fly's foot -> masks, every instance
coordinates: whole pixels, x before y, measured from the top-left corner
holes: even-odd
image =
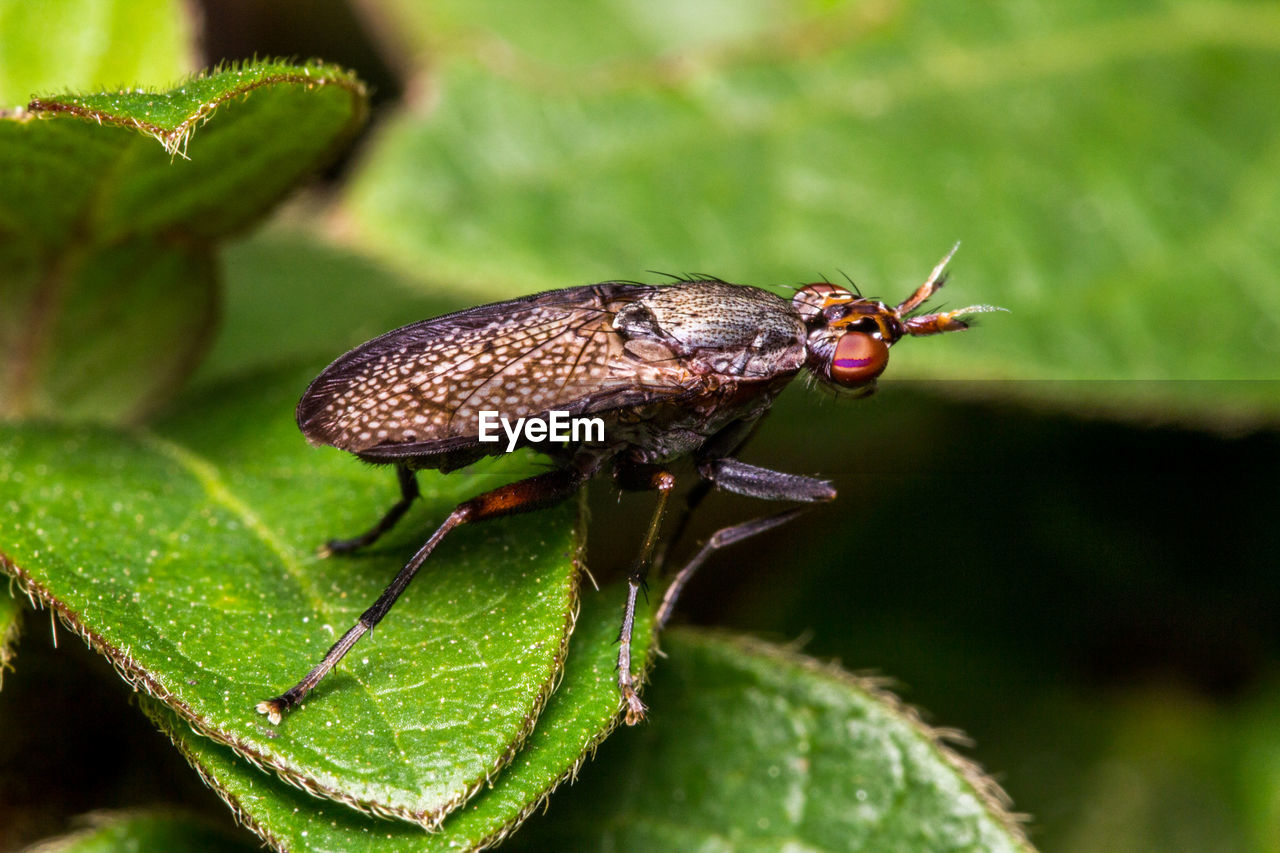
[[[314,683],[305,681],[278,696],[258,703],[254,708],[257,712],[266,716],[272,725],[279,725],[284,715],[299,705]],[[315,675],[314,670],[308,679]]]
[[[330,539],[318,549],[319,556],[325,558],[340,554],[349,554],[361,548],[367,544],[366,537],[357,537],[350,539]]]
[[[636,725],[644,720],[647,708],[640,699],[636,690],[630,683],[620,687],[625,706],[625,721],[628,726]]]
[[[258,703],[254,708],[257,712],[266,716],[272,725],[279,725],[283,719],[283,714],[289,707],[285,700],[285,696],[281,696]]]

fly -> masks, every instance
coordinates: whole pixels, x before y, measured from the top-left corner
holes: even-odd
[[[550,456],[553,470],[488,491],[457,505],[376,600],[299,683],[256,708],[277,724],[386,614],[439,543],[460,525],[542,508],[568,499],[605,468],[621,489],[657,491],[657,502],[639,553],[630,569],[619,643],[617,683],[629,725],[645,716],[630,656],[636,600],[657,554],[658,534],[676,478],[667,468],[675,459],[690,456],[700,477],[674,539],[712,485],[749,497],[809,504],[833,500],[837,493],[829,481],[748,465],[734,457],[781,390],[803,370],[838,390],[869,394],[886,366],[890,347],[904,336],[923,336],[966,329],[963,316],[1002,309],[982,304],[940,313],[915,313],[942,285],[954,247],[916,291],[896,308],[830,283],[806,284],[788,300],[762,289],[712,279],[682,280],[663,286],[616,281],[552,291],[453,313],[391,331],[342,355],[312,382],[296,408],[299,427],[310,443],[345,449],[367,462],[395,466],[401,497],[371,529],[353,538],[328,541],[326,553],[349,553],[372,543],[395,525],[419,495],[416,470],[455,471],[505,447],[479,441],[480,413],[498,411],[506,418],[547,419],[551,413],[599,417],[605,424],[603,440],[520,442]],[[795,518],[803,506],[721,529],[673,576],[655,615],[655,631],[669,619],[676,599],[695,569],[716,550]]]

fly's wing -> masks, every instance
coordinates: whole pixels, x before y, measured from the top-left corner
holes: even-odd
[[[672,359],[641,363],[623,353],[623,341],[612,323],[618,310],[656,289],[642,284],[608,283],[543,293],[513,301],[487,305],[406,326],[357,347],[331,364],[308,388],[297,407],[298,425],[309,440],[373,458],[439,454],[476,445],[480,412],[488,410],[512,420],[560,409],[578,415],[686,393],[696,386],[696,379]]]

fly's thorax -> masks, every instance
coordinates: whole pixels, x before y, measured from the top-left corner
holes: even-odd
[[[798,370],[803,364],[805,327],[786,300],[761,289],[715,281],[690,281],[659,288],[620,308],[612,324],[627,341],[623,349],[633,356],[669,352],[695,374],[752,379],[766,379]]]

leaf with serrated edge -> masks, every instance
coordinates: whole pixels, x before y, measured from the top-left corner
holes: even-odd
[[[351,73],[329,65],[262,62],[227,68],[191,78],[168,91],[140,90],[34,99],[25,113],[0,115],[0,210],[0,258],[8,283],[0,298],[0,416],[131,422],[150,414],[175,391],[206,350],[218,316],[216,243],[260,218],[302,180],[337,155],[364,120],[366,96],[363,86]],[[189,142],[199,126],[198,143]]]
[[[625,590],[615,587],[600,592],[587,591],[561,682],[524,748],[492,784],[446,820],[435,833],[425,834],[411,825],[376,822],[329,804],[322,803],[255,771],[224,748],[192,733],[171,711],[153,700],[143,700],[143,710],[173,739],[178,748],[246,825],[279,850],[338,851],[425,851],[468,850],[496,843],[509,835],[522,820],[534,813],[557,784],[571,777],[620,718],[621,705],[615,681],[616,635]],[[637,655],[644,655],[649,645],[649,612],[640,612],[636,628]],[[624,731],[619,737],[634,736]]]
[[[528,460],[502,459],[450,475],[422,474],[423,499],[394,533],[364,556],[321,560],[315,547],[328,536],[356,532],[371,523],[396,495],[392,473],[361,466],[343,453],[307,447],[293,424],[292,403],[313,370],[263,373],[206,389],[152,432],[120,433],[94,428],[6,427],[0,444],[0,500],[18,509],[0,521],[0,548],[5,566],[27,589],[109,657],[130,682],[169,703],[192,725],[307,789],[365,810],[432,825],[495,774],[529,733],[559,671],[577,594],[573,509],[568,506],[459,530],[448,538],[391,614],[280,727],[271,727],[252,708],[298,679],[372,600],[454,503],[534,470]]]
[[[553,820],[533,824],[516,841],[515,848],[595,850],[797,849],[815,851],[909,850],[918,853],[1028,853],[1032,850],[994,781],[942,743],[942,736],[875,683],[759,640],[706,630],[677,629],[662,637],[665,656],[650,688],[650,723],[632,739],[612,739],[583,773],[583,781],[552,803]]]

